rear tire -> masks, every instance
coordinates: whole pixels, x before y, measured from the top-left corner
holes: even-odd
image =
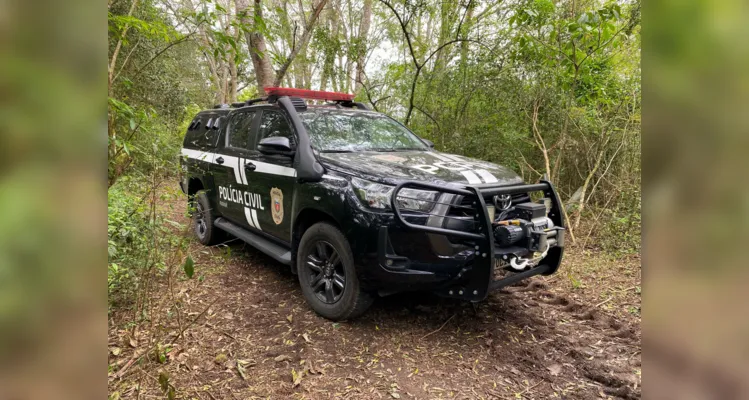
[[[208,246],[218,244],[224,237],[224,233],[219,228],[215,227],[214,222],[216,217],[207,196],[206,191],[202,190],[195,194],[190,205],[193,221],[193,229],[199,241],[203,244]]]
[[[322,222],[312,226],[304,232],[299,245],[296,262],[299,280],[304,297],[308,304],[320,315],[328,319],[335,321],[355,318],[364,313],[370,306],[374,299],[369,293],[362,291],[357,275],[350,246],[343,234],[333,225]]]

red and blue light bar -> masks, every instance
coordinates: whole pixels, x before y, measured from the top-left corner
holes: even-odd
[[[265,87],[264,90],[268,96],[274,96],[279,97],[283,96],[296,97],[312,100],[346,101],[353,101],[354,95],[345,93],[321,91],[304,89],[287,88],[277,87]]]

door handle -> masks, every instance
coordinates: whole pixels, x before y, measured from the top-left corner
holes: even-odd
[[[246,163],[244,167],[245,167],[246,170],[251,171],[255,171],[256,169],[256,165],[250,162],[248,163]]]
[[[224,159],[222,157],[218,157],[215,161],[219,164],[223,164],[224,163]]]

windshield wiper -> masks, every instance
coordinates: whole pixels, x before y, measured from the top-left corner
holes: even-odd
[[[322,153],[350,153],[354,151],[352,150],[336,149],[333,149],[329,150],[325,150],[319,151]]]

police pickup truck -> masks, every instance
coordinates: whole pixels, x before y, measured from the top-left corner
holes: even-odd
[[[398,122],[357,102],[348,94],[284,88],[266,88],[268,96],[199,112],[188,127],[181,152],[181,188],[189,197],[197,240],[208,246],[227,240],[226,233],[242,240],[287,266],[298,276],[304,298],[317,313],[333,321],[353,318],[365,312],[375,297],[406,291],[431,291],[438,295],[472,301],[484,300],[489,292],[538,274],[548,275],[558,271],[563,252],[565,231],[558,196],[549,181],[526,185],[518,175],[506,167],[457,155],[438,152],[430,141],[420,138]]]

